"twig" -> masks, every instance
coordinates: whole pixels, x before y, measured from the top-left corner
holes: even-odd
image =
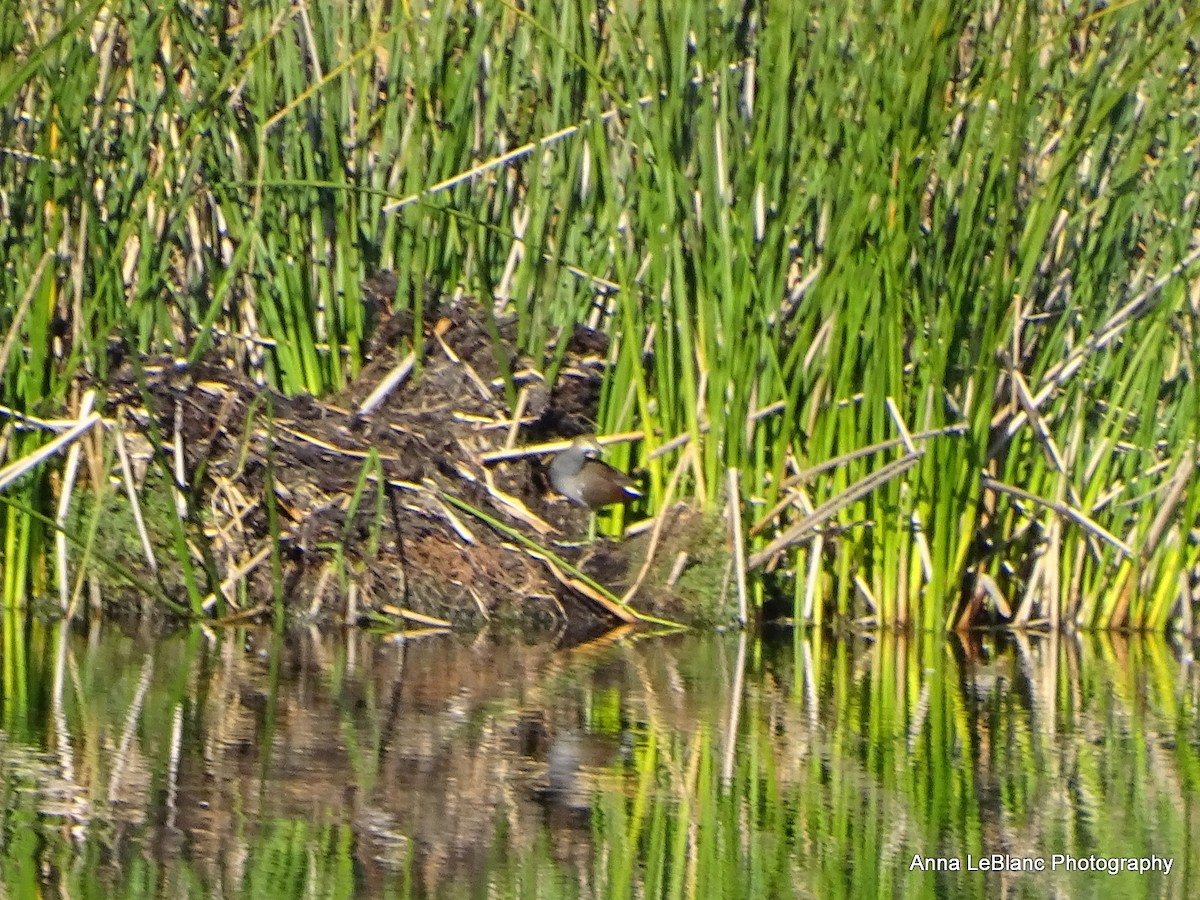
[[[1058,363],[1048,369],[1042,380],[1039,391],[1032,399],[1033,408],[1039,409],[1057,389],[1074,375],[1089,355],[1107,346],[1135,320],[1151,310],[1157,303],[1154,299],[1170,281],[1179,275],[1200,258],[1200,248],[1196,248],[1146,289],[1118,310],[1083,342]],[[1014,414],[1002,413],[992,425],[1002,425],[1007,417],[1008,422],[1002,435],[997,438],[995,444],[1000,444],[1012,439],[1027,419],[1026,410]],[[995,456],[999,446],[989,447],[988,458]]]
[[[55,520],[57,528],[55,535],[56,563],[61,609],[64,613],[70,609],[69,594],[69,577],[67,565],[67,544],[65,528],[78,471],[81,448],[80,442],[74,442],[68,452],[67,461]],[[80,419],[86,419],[92,412],[95,400],[95,391],[89,390],[83,396],[80,406]]]
[[[592,125],[606,122],[637,106],[648,106],[656,99],[655,95],[646,95],[632,103],[609,109],[595,118],[562,128],[536,141],[530,142],[491,159],[393,203],[384,206],[380,212],[387,214],[476,177],[494,169],[501,168],[517,159],[530,154],[537,149],[547,147],[575,134]]]
[[[731,466],[727,471],[728,495],[728,512],[733,544],[737,591],[739,608],[739,623],[744,628],[748,620],[747,613],[746,565],[744,541],[742,532],[740,486],[740,470]]]
[[[31,453],[0,470],[0,491],[16,480],[31,471],[47,459],[55,455],[76,441],[104,419],[98,414],[94,412],[84,418],[58,437]]]
[[[765,547],[750,557],[749,564],[750,569],[757,568],[767,562],[780,552],[807,539],[808,534],[840,511],[901,474],[917,463],[923,454],[918,452],[891,462],[852,485],[840,494],[820,506]]]
[[[1129,546],[1095,522],[1081,511],[1067,504],[1046,499],[1021,489],[1000,482],[984,474],[980,479],[984,487],[1032,502],[1052,510],[1082,526],[1085,530],[1108,543],[1128,557],[1135,556],[1134,551]]]
[[[728,783],[732,782],[736,747],[739,743],[738,736],[746,665],[748,637],[744,629],[739,636],[737,659],[735,664],[734,679],[730,694],[730,705],[725,732],[725,748],[722,772],[723,780]]]
[[[548,442],[485,452],[477,456],[481,465],[488,466],[501,462],[564,451],[572,445],[570,440],[557,440]],[[631,431],[611,435],[597,436],[597,441],[603,446],[642,440],[645,436],[643,431]]]
[[[385,604],[380,608],[382,612],[422,625],[436,628],[451,629],[453,624],[446,620],[427,615],[405,608]]]
[[[17,305],[13,319],[3,342],[0,346],[0,371],[6,370],[8,357],[14,343],[20,333],[22,323],[31,305],[45,267],[54,256],[55,251],[51,249],[45,252],[34,271],[31,277],[25,294]]]
[[[781,483],[781,493],[822,473],[831,470],[851,461],[906,444],[904,437],[897,437],[834,457],[788,478]],[[754,536],[760,533],[794,502],[792,496],[785,496],[750,528],[749,535]],[[907,435],[909,442],[924,441],[936,437],[961,434],[967,430],[967,423],[959,423],[954,425]]]
[[[123,478],[123,482],[128,496],[137,531],[147,560],[148,567],[153,574],[157,575],[157,563],[149,537],[136,488],[134,482],[132,468],[122,428],[118,424],[114,429],[117,450]]]
[[[654,521],[654,525],[645,558],[636,578],[621,600],[621,604],[628,604],[636,594],[649,572],[666,519],[667,513],[671,506],[675,491],[689,457],[695,453],[695,444],[689,444],[678,461],[666,488],[659,512]]]
[[[415,352],[410,352],[381,380],[359,407],[357,411],[359,415],[366,416],[371,414],[410,374],[415,364],[416,358]]]

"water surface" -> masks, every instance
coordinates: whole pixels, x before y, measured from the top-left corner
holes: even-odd
[[[585,643],[439,633],[402,638],[331,629],[292,631],[198,629],[165,637],[128,633],[109,625],[82,632],[36,625],[29,653],[6,653],[0,757],[1,876],[8,897],[749,897],[1191,897],[1200,892],[1200,737],[1197,666],[1162,639],[1031,636],[834,638],[787,633],[758,643],[732,635],[655,635],[620,631]],[[1082,871],[1134,859],[1151,871]]]

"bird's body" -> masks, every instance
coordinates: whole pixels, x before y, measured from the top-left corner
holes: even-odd
[[[602,450],[595,437],[581,436],[575,439],[570,447],[556,456],[549,466],[549,477],[554,489],[577,505],[589,507],[594,510],[616,503],[626,503],[641,496],[634,483],[626,474],[596,458]]]

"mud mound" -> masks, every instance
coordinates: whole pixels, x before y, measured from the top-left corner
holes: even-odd
[[[415,329],[411,314],[390,312],[387,276],[379,276],[367,291],[376,304],[377,327],[368,347],[369,361],[353,384],[329,401],[273,394],[214,358],[189,366],[165,358],[126,366],[109,387],[109,408],[120,407],[126,432],[143,435],[162,472],[175,471],[174,455],[181,455],[193,534],[202,529],[221,578],[249,577],[252,596],[269,598],[276,532],[290,611],[355,620],[378,613],[472,625],[496,618],[549,624],[566,619],[575,628],[633,619],[635,615],[571,569],[590,558],[606,584],[624,585],[642,558],[630,560],[632,544],[605,543],[580,549],[589,514],[549,494],[544,469],[548,456],[520,448],[565,439],[593,428],[608,344],[604,335],[580,328],[571,336],[556,383],[548,386],[533,364],[513,353],[515,326],[498,322],[499,344],[493,339],[483,312],[471,302],[429,312],[422,324],[424,355],[401,358],[393,348]],[[209,588],[233,604],[236,594],[227,583]],[[274,496],[278,522],[274,532],[268,494]],[[508,398],[515,393],[519,419],[513,420]]]

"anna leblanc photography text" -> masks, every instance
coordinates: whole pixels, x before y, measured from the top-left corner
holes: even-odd
[[[954,857],[922,857],[914,855],[909,867],[909,871],[1002,871],[1007,872],[1026,871],[1039,872],[1046,871],[1105,872],[1114,876],[1122,872],[1160,872],[1170,874],[1174,859],[1156,856],[1142,857],[1103,857],[1094,855],[1082,857],[1054,853],[1050,858],[995,854],[976,858],[968,854],[965,859]]]

